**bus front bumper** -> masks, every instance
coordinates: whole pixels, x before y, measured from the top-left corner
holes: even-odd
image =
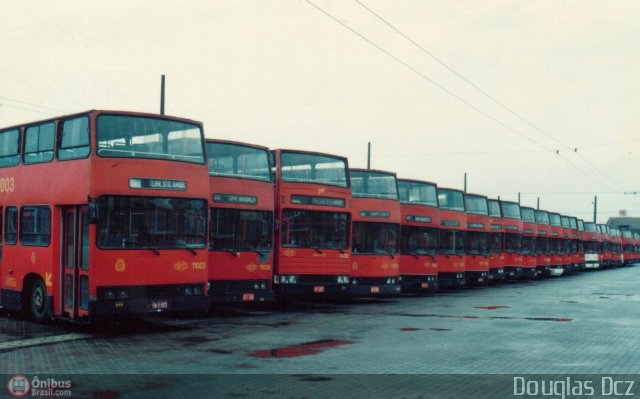
[[[433,292],[437,291],[438,287],[438,275],[401,275],[401,291],[404,292],[422,293],[429,292]]]
[[[102,300],[89,303],[89,314],[93,316],[128,315],[136,315],[153,314],[169,312],[194,311],[207,309],[209,306],[209,297],[205,296],[190,296],[186,297],[161,299],[143,299],[121,300]]]
[[[348,289],[349,296],[354,297],[383,297],[396,296],[400,294],[401,290],[401,286],[398,284],[389,285],[386,284],[382,285],[350,285]]]

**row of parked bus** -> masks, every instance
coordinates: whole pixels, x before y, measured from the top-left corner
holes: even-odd
[[[159,115],[96,110],[0,129],[0,308],[29,312],[38,322],[58,318],[81,321],[101,316],[205,309],[213,303],[270,301],[279,296],[353,297],[395,295],[404,292],[428,292],[440,288],[486,285],[493,281],[559,276],[586,269],[635,263],[640,255],[640,236],[572,217],[447,188],[426,181],[399,179],[391,172],[349,168],[345,157],[298,150],[271,150],[261,146],[204,138],[203,125],[197,121]]]

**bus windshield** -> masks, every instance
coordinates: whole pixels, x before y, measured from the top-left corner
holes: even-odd
[[[438,207],[438,201],[436,185],[427,183],[408,181],[398,181],[399,198],[401,202],[411,204],[425,205],[434,207]]]
[[[353,197],[376,198],[383,199],[398,200],[398,193],[395,175],[386,173],[375,172],[355,170],[351,170],[349,174],[350,176],[352,192]]]
[[[248,251],[267,251],[271,249],[272,239],[272,212],[221,208],[211,208],[210,236],[210,249],[222,251],[226,250],[235,252]]]
[[[549,215],[550,225],[555,226],[561,226],[561,218],[559,214],[554,213],[550,213]]]
[[[547,211],[536,211],[535,213],[535,217],[536,223],[545,225],[549,225],[549,215]]]
[[[457,190],[443,189],[438,188],[437,192],[438,194],[438,201],[440,209],[458,211],[464,212],[465,210],[464,197],[462,192]]]
[[[371,222],[353,222],[353,231],[352,254],[397,254],[399,251],[399,225],[393,223]]]
[[[490,253],[493,254],[501,254],[503,251],[503,249],[504,233],[500,232],[501,233],[490,233]]]
[[[322,249],[337,249],[344,250],[348,248],[349,220],[348,214],[344,213],[323,212],[291,209],[284,209],[282,212],[281,231],[281,243],[283,247],[313,248]]]
[[[528,236],[523,236],[522,239],[522,253],[526,255],[536,254],[536,237]]]
[[[547,254],[550,252],[550,248],[549,239],[548,237],[537,237],[536,242],[536,253],[539,254]]]
[[[591,222],[587,222],[585,223],[584,224],[584,230],[587,232],[591,232],[596,233],[597,231],[596,224]]]
[[[209,176],[220,176],[271,181],[269,154],[267,150],[250,146],[245,146],[237,144],[218,142],[206,142],[206,147]]]
[[[465,242],[465,231],[456,230],[448,229],[440,229],[439,252],[440,254],[449,255],[457,254],[458,255],[464,254]]]
[[[571,217],[570,219],[569,217],[570,228],[575,230],[578,229],[577,219],[573,217]]]
[[[584,231],[584,222],[581,220],[577,220],[577,224],[579,232],[580,231]]]
[[[488,209],[488,205],[486,197],[479,196],[473,195],[465,195],[465,207],[467,213],[483,215],[489,215]]]
[[[495,200],[488,200],[488,205],[489,215],[493,217],[502,217],[502,213],[501,213],[499,201]]]
[[[535,213],[534,209],[530,208],[521,208],[521,212],[522,220],[525,222],[532,223],[536,223],[535,214]]]
[[[204,248],[206,240],[207,214],[207,205],[205,200],[159,197],[102,196],[97,200],[98,214],[98,247],[105,249],[151,249]]]
[[[522,235],[513,233],[505,233],[505,251],[508,253],[520,253],[522,246]]]
[[[401,254],[418,255],[436,255],[438,251],[438,230],[434,228],[417,226],[401,226]]]
[[[565,216],[561,216],[561,226],[564,228],[568,228],[572,227],[570,225],[569,218]]]
[[[501,202],[501,206],[503,215],[503,217],[507,218],[516,219],[521,219],[520,208],[520,207],[517,203],[507,202]]]
[[[485,255],[489,253],[489,233],[485,232],[480,232],[468,231],[466,237],[466,254],[473,255]]]
[[[280,168],[283,181],[292,182],[298,182],[324,184],[334,185],[342,187],[348,187],[348,179],[346,162],[343,158],[324,155],[292,152],[281,152]]]
[[[106,157],[163,159],[204,164],[203,137],[200,127],[196,124],[158,118],[122,115],[100,115],[97,119],[97,152],[99,156]]]

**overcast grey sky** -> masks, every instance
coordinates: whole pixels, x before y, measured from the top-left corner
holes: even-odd
[[[400,177],[432,180],[443,186],[462,188],[464,172],[468,173],[468,191],[514,200],[522,192],[522,205],[535,206],[539,196],[542,208],[592,220],[593,196],[598,195],[599,223],[625,209],[633,216],[640,216],[640,195],[623,195],[624,191],[640,191],[637,163],[640,122],[640,1],[452,1],[308,0],[252,1],[119,1],[1,1],[0,127],[93,108],[158,112],[160,74],[167,76],[166,113],[204,121],[206,136],[257,143],[274,148],[293,148],[328,152],[348,156],[352,167],[365,167],[367,142],[372,142],[372,167],[397,172]],[[365,6],[515,113],[520,119],[474,89],[367,10]],[[382,48],[388,55],[312,5],[312,3]],[[578,147],[578,155],[568,149]]]

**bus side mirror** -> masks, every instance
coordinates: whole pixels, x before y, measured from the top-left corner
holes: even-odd
[[[96,224],[98,220],[98,204],[94,203],[89,203],[88,206],[88,220],[89,224]]]

